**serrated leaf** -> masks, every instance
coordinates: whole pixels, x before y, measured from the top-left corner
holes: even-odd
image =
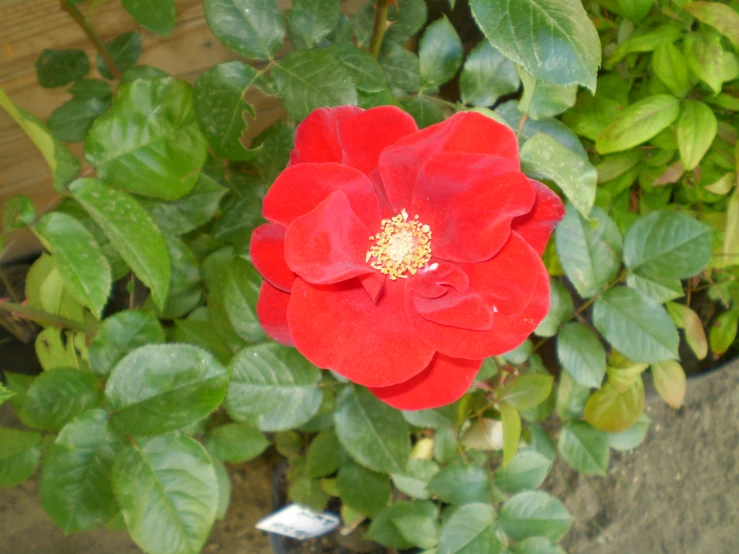
[[[567,276],[581,296],[586,298],[594,295],[614,277],[616,276],[621,266],[620,259],[622,247],[622,240],[618,228],[608,215],[598,207],[593,208],[588,222],[571,204],[567,206],[565,217],[556,228],[555,235],[558,256]]]
[[[470,53],[467,57],[460,78],[460,88],[461,98],[464,103],[482,107],[492,106],[501,97],[518,90],[520,83],[514,64],[493,47],[488,40],[482,40]]]
[[[470,0],[470,7],[478,26],[493,45],[507,57],[538,79],[561,85],[581,84],[594,92],[596,87],[596,76],[600,61],[601,50],[598,35],[581,4],[567,0],[523,0],[516,2],[499,2],[495,0]]]
[[[57,431],[75,417],[90,409],[100,406],[103,398],[100,386],[96,378],[92,375],[77,369],[65,368],[55,368],[38,376],[31,385],[26,394],[23,407],[23,420],[31,427],[52,431]]]
[[[385,41],[381,54],[378,60],[384,71],[391,91],[401,91],[406,94],[410,94],[417,93],[420,88],[420,68],[418,56],[411,52],[405,49],[402,45],[392,42]]]
[[[403,550],[411,548],[415,545],[401,532],[401,528],[395,524],[396,520],[411,518],[429,518],[436,509],[433,504],[427,501],[416,501],[412,502],[397,502],[381,511],[373,521],[365,537],[389,548],[393,548]]]
[[[164,342],[165,338],[163,329],[152,312],[136,311],[123,311],[105,319],[88,349],[90,367],[94,374],[101,377],[107,376],[116,364],[129,352],[147,344]]]
[[[573,303],[571,295],[560,281],[553,279],[550,283],[550,309],[547,315],[539,324],[534,332],[537,336],[546,337],[552,337],[556,335],[562,323],[568,320],[572,314],[573,310]]]
[[[519,109],[535,120],[550,118],[560,114],[575,105],[578,85],[560,86],[536,79],[526,71],[519,67],[518,72],[523,84],[523,94],[519,102]]]
[[[218,40],[230,49],[246,57],[259,60],[270,60],[279,51],[283,44],[284,27],[281,13],[273,0],[206,0],[204,4],[205,17],[209,27]]]
[[[63,50],[49,49],[44,49],[35,64],[37,81],[44,88],[53,88],[63,86],[80,79],[86,76],[90,68],[89,61],[87,55],[83,50],[77,49],[67,49]]]
[[[446,554],[474,554],[478,553],[493,554],[501,554],[505,549],[496,535],[495,522],[495,513],[492,506],[487,503],[476,503],[462,506],[455,510],[449,518],[445,521],[441,531],[439,546],[439,552]]]
[[[300,41],[310,48],[325,38],[333,29],[336,25],[341,12],[339,0],[293,0],[290,16],[293,30],[298,33]]]
[[[311,442],[306,455],[306,476],[310,478],[316,478],[328,476],[336,472],[346,460],[346,455],[341,446],[333,429],[328,429],[318,434]]]
[[[710,147],[717,133],[718,128],[716,118],[711,108],[702,102],[691,100],[685,100],[682,105],[680,116],[677,125],[676,133],[680,154],[680,158],[686,171],[691,171],[696,168]]]
[[[653,363],[651,367],[655,387],[661,398],[671,407],[678,410],[682,405],[685,396],[686,388],[686,375],[681,365],[677,361],[671,360]]]
[[[395,514],[393,519],[393,523],[399,531],[402,536],[412,544],[425,549],[432,548],[438,544],[440,531],[439,518],[439,509],[433,502],[417,500],[410,503],[408,509]]]
[[[219,490],[214,466],[206,450],[197,442],[190,438],[173,434],[139,440],[136,445],[123,450],[115,459],[112,474],[113,488],[125,520],[127,529],[138,546],[147,552],[177,552],[183,554],[198,554],[207,538],[216,515]]]
[[[85,145],[85,155],[88,162],[95,166],[101,180],[135,193],[173,201],[187,194],[194,186],[206,157],[207,143],[196,122],[191,87],[185,82],[164,77],[137,81],[121,86],[112,108],[97,119],[90,130]]]
[[[645,438],[649,428],[651,421],[648,416],[643,413],[639,420],[627,430],[619,433],[607,433],[610,448],[620,451],[626,451],[634,449],[642,443]]]
[[[348,43],[338,43],[331,47],[329,51],[333,57],[339,61],[349,73],[357,89],[366,92],[379,92],[387,89],[387,85],[385,75],[382,68],[377,61],[367,52]]]
[[[199,304],[202,298],[201,278],[198,260],[190,249],[183,241],[168,235],[166,239],[171,268],[171,275],[167,299],[163,308],[157,311],[157,317],[164,319],[173,319],[184,315],[189,312]]]
[[[503,467],[497,470],[494,476],[494,482],[496,487],[505,492],[512,493],[535,489],[543,483],[552,467],[552,460],[534,449],[526,448],[518,451],[507,467]]]
[[[277,431],[290,429],[306,422],[318,411],[321,403],[321,392],[317,386],[320,379],[320,371],[295,350],[275,343],[265,343],[245,347],[235,355],[229,365],[232,374],[225,405],[228,412],[236,421],[257,425],[262,431]]]
[[[205,445],[209,452],[218,460],[229,463],[242,463],[255,458],[261,454],[270,444],[266,437],[257,429],[248,425],[236,423],[230,423],[210,429],[205,438]]]
[[[155,302],[159,307],[163,307],[167,297],[171,270],[166,243],[159,230],[145,211],[132,197],[123,191],[107,186],[97,179],[85,178],[77,180],[69,186],[69,192],[99,226],[110,240],[113,246],[140,280],[151,289]]]
[[[128,32],[121,35],[106,43],[105,46],[121,73],[124,73],[135,66],[141,54],[141,37],[139,33]],[[115,77],[99,53],[96,59],[96,66],[101,75],[105,78],[111,80]]]
[[[112,278],[110,265],[94,238],[80,222],[65,213],[51,212],[40,218],[34,227],[34,231],[47,249],[54,255],[55,265],[64,281],[65,289],[79,302],[90,309],[99,320],[111,293]]]
[[[552,375],[538,374],[524,374],[515,379],[510,381],[502,390],[499,398],[519,410],[524,410],[536,407],[543,402],[549,395],[552,389],[553,379]]]
[[[578,383],[566,372],[561,372],[558,385],[555,408],[558,415],[564,422],[573,419],[581,418],[587,401],[589,399],[591,388]]]
[[[572,322],[564,325],[557,336],[557,354],[560,362],[567,373],[578,383],[587,387],[599,388],[606,370],[606,355],[603,346],[596,335],[586,326],[578,322]]]
[[[670,278],[668,279],[658,279],[645,277],[635,273],[630,273],[627,278],[626,285],[632,288],[651,298],[661,304],[683,296],[682,284],[679,279]]]
[[[428,499],[431,494],[428,488],[429,483],[433,476],[440,471],[439,465],[433,460],[410,458],[405,474],[393,474],[392,479],[394,486],[403,493],[413,498],[424,499]]]
[[[521,541],[534,536],[541,536],[546,537],[553,541],[557,541],[563,537],[572,523],[573,518],[564,506],[555,498],[544,492],[538,491],[530,491],[517,494],[505,502],[499,513],[499,524],[504,533],[515,541]]]
[[[598,137],[596,141],[596,149],[601,155],[626,150],[645,142],[654,137],[672,124],[677,118],[679,114],[679,102],[673,95],[659,94],[638,101],[622,111],[619,115]]]
[[[387,473],[404,473],[410,454],[410,446],[408,438],[408,427],[400,412],[383,403],[366,389],[351,385],[343,390],[337,399],[337,407],[334,413],[335,428],[340,442],[353,459],[372,470]]]
[[[420,40],[419,45],[419,56],[421,83],[425,87],[437,87],[452,79],[456,74],[462,64],[463,54],[463,47],[460,39],[455,29],[445,16],[429,24]]]
[[[12,487],[24,482],[32,476],[38,466],[41,456],[41,447],[42,437],[39,433],[0,427],[0,487]]]
[[[224,399],[229,378],[228,370],[216,361],[211,354],[199,348],[183,344],[149,345],[138,348],[126,356],[112,369],[105,388],[106,405],[113,413],[111,421],[122,432],[139,435],[156,435],[180,429],[198,421],[216,409]]]
[[[260,275],[249,261],[241,257],[234,257],[225,268],[225,275],[223,280],[225,309],[229,322],[238,335],[247,342],[259,342],[264,340],[265,336],[258,319],[256,310],[262,279]]]
[[[617,388],[610,383],[606,383],[600,390],[595,391],[586,405],[584,413],[585,420],[598,430],[610,433],[618,433],[627,430],[639,420],[643,413],[645,400],[643,381],[639,377],[630,388],[624,392],[620,392]]]
[[[607,434],[601,432],[584,422],[575,421],[565,425],[560,434],[558,448],[561,456],[569,465],[579,472],[585,475],[598,475],[605,476],[608,468],[609,460],[609,447]]]
[[[66,92],[70,94],[76,99],[81,100],[86,100],[92,98],[98,98],[102,100],[108,99],[111,97],[112,93],[109,86],[106,82],[99,79],[92,79],[86,78],[75,82]]]
[[[708,352],[708,344],[703,324],[698,315],[691,309],[688,306],[671,302],[666,305],[668,312],[677,326],[685,331],[685,335],[686,341],[698,359],[701,360],[705,358]]]
[[[392,488],[388,476],[365,468],[353,462],[349,461],[340,467],[337,478],[337,485],[341,501],[349,507],[365,516],[373,518],[386,507],[391,498]]]
[[[93,97],[86,99],[80,99],[74,98],[66,102],[54,110],[46,123],[51,131],[57,138],[66,142],[79,142],[84,140],[97,117],[109,109],[111,105],[110,98],[101,99]]]
[[[175,0],[159,0],[155,1],[147,0],[123,0],[123,5],[126,10],[137,22],[141,26],[149,30],[164,36],[169,37],[175,23]]]
[[[353,105],[357,103],[357,91],[349,73],[340,62],[325,50],[311,50],[309,51],[297,51],[287,54],[280,62],[275,64],[272,69],[278,89],[283,98],[285,108],[292,118],[299,121],[306,117],[310,112],[317,108],[344,105]]]
[[[425,0],[399,0],[390,5],[388,12],[388,22],[391,23],[385,34],[385,42],[391,41],[400,44],[404,43],[423,28],[427,19],[427,8]]]
[[[679,337],[674,324],[663,307],[650,298],[630,288],[619,286],[610,289],[595,301],[593,309],[593,322],[597,330],[601,332],[608,342],[626,356],[636,362],[650,363],[667,359],[677,359]]]
[[[453,464],[435,474],[429,483],[428,489],[442,501],[454,504],[485,503],[491,502],[492,496],[492,490],[488,471],[481,467],[470,465]]]
[[[520,152],[522,168],[525,172],[540,174],[553,181],[561,188],[565,195],[584,217],[588,217],[595,201],[597,181],[597,172],[587,159],[573,152],[545,133],[537,133],[523,145]]]
[[[119,510],[110,481],[110,472],[115,454],[123,448],[123,439],[108,427],[108,414],[102,409],[86,411],[64,426],[46,455],[39,485],[42,505],[47,514],[67,533],[92,529],[103,526],[115,516]]]
[[[419,128],[422,129],[434,124],[439,123],[444,120],[444,116],[437,103],[425,96],[417,96],[405,101],[401,103],[403,107],[414,119]]]
[[[227,470],[222,462],[214,459],[212,461],[214,466],[218,488],[218,503],[216,511],[215,519],[219,521],[223,521],[227,514],[230,503],[232,490],[231,481]]]

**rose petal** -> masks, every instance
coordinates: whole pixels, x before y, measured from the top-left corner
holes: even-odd
[[[312,211],[333,192],[339,190],[345,193],[353,210],[369,229],[380,228],[381,214],[374,186],[364,174],[355,169],[333,163],[302,163],[287,168],[280,174],[265,196],[263,203],[263,215],[268,220],[288,227],[293,220]]]
[[[340,191],[336,191],[309,213],[295,219],[288,228],[285,237],[284,257],[289,268],[306,281],[313,284],[334,284],[367,273],[377,273],[364,259],[370,246],[369,233],[366,227],[353,211],[345,194]]]
[[[280,225],[272,224],[265,224],[256,228],[252,233],[249,252],[252,263],[259,273],[274,286],[288,293],[296,276],[288,266],[285,260],[284,242],[285,238],[285,228]]]
[[[491,258],[508,240],[512,220],[517,216],[529,213],[537,196],[527,177],[513,168],[515,164],[508,159],[495,156],[450,152],[435,155],[423,165],[419,172],[413,194],[412,214],[418,214],[421,222],[430,226],[432,233],[432,251],[435,257],[462,262],[478,262]]]
[[[404,410],[415,410],[437,408],[454,402],[466,393],[482,365],[482,360],[468,360],[450,357],[437,353],[425,370],[407,381],[390,387],[368,389],[382,401],[397,409]]]
[[[529,303],[522,312],[514,316],[504,316],[498,313],[494,314],[493,324],[490,330],[484,331],[469,330],[437,324],[427,320],[416,313],[412,304],[413,300],[411,295],[406,296],[407,314],[413,328],[429,346],[444,354],[465,359],[478,360],[490,356],[503,354],[519,346],[533,331],[549,311],[549,277],[542,262],[538,261],[529,269],[536,272],[538,277],[535,291]]]
[[[438,298],[448,293],[450,287],[459,291],[466,291],[469,287],[469,277],[458,265],[440,260],[432,257],[426,268],[419,271],[413,279],[413,290],[416,295],[425,298]]]
[[[450,118],[401,139],[383,151],[379,161],[380,174],[386,191],[392,206],[396,213],[410,205],[414,185],[421,166],[433,155],[443,152],[463,152],[473,154],[487,154],[509,159],[514,165],[515,170],[519,170],[520,166],[516,136],[511,129],[481,114],[474,112],[459,112]]]
[[[261,325],[266,334],[278,342],[288,346],[295,346],[288,325],[287,315],[288,305],[292,296],[274,287],[268,282],[264,281],[260,289],[260,293],[257,305],[257,315]]]
[[[378,302],[374,304],[358,281],[353,280],[333,285],[312,285],[299,278],[295,282],[288,311],[288,319],[293,339],[299,351],[318,367],[334,370],[354,382],[366,386],[388,386],[406,381],[426,368],[435,352],[421,341],[411,329],[403,305],[404,288],[401,283],[387,282]]]
[[[361,113],[363,109],[353,106],[340,106],[333,108],[323,108],[314,110],[296,128],[294,148],[291,153],[290,161],[292,165],[300,163],[322,163],[329,162],[342,163],[343,153],[338,137],[338,122],[346,117]]]
[[[468,290],[461,292],[451,288],[445,295],[432,299],[414,295],[414,308],[419,315],[428,320],[439,324],[467,329],[480,330],[489,330],[493,324],[493,311],[478,292],[474,290]]]
[[[520,216],[513,220],[511,228],[519,234],[541,255],[544,251],[549,238],[556,225],[565,216],[565,209],[560,197],[545,185],[535,180],[530,180],[536,194],[536,200],[532,209],[528,214]]]
[[[368,174],[377,168],[380,155],[385,148],[393,144],[402,138],[418,131],[416,123],[412,116],[394,106],[379,106],[342,119],[338,124],[338,133],[339,141],[344,152],[343,163]]]

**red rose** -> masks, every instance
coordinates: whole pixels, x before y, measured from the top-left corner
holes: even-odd
[[[380,399],[396,408],[410,410],[438,407],[453,402],[467,391],[485,357],[502,354],[520,345],[549,311],[549,278],[540,257],[551,232],[564,213],[560,199],[545,186],[521,174],[516,137],[510,129],[476,112],[458,113],[444,122],[419,131],[411,116],[390,105],[366,110],[347,106],[315,111],[298,126],[290,164],[278,177],[264,199],[263,216],[271,222],[254,230],[250,250],[253,264],[264,277],[257,309],[264,331],[281,343],[295,346],[311,362],[365,386]]]

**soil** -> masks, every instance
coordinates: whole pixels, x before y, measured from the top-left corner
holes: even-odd
[[[569,554],[736,554],[739,550],[739,435],[739,361],[720,370],[690,380],[685,406],[677,411],[670,409],[654,393],[647,401],[647,413],[654,422],[645,441],[635,452],[613,453],[610,470],[604,479],[578,475],[562,462],[556,466],[547,485],[569,508],[577,520],[563,543]],[[41,509],[36,477],[23,485],[10,489],[0,489],[0,553],[11,552],[41,554],[141,554],[125,532],[101,530],[65,536]],[[271,512],[272,476],[279,459],[275,453],[249,463],[230,466],[233,485],[232,504],[225,521],[217,522],[203,551],[207,554],[273,554],[268,535],[253,528],[257,521]],[[0,425],[14,425],[14,419],[7,405],[0,408]],[[318,541],[315,552],[339,552]],[[310,552],[304,542],[287,552]]]

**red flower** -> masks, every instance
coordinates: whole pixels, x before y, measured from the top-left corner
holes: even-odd
[[[265,332],[283,344],[293,345],[316,366],[333,370],[352,381],[368,387],[380,399],[396,408],[411,410],[438,407],[455,401],[466,392],[485,357],[502,354],[520,345],[549,311],[549,277],[539,258],[555,225],[565,215],[560,199],[546,187],[520,173],[517,139],[510,129],[476,112],[458,113],[446,121],[419,131],[411,116],[390,105],[367,110],[346,106],[315,111],[298,126],[290,165],[279,175],[263,201],[263,216],[271,222],[256,229],[251,240],[251,260],[264,278],[257,311]]]

